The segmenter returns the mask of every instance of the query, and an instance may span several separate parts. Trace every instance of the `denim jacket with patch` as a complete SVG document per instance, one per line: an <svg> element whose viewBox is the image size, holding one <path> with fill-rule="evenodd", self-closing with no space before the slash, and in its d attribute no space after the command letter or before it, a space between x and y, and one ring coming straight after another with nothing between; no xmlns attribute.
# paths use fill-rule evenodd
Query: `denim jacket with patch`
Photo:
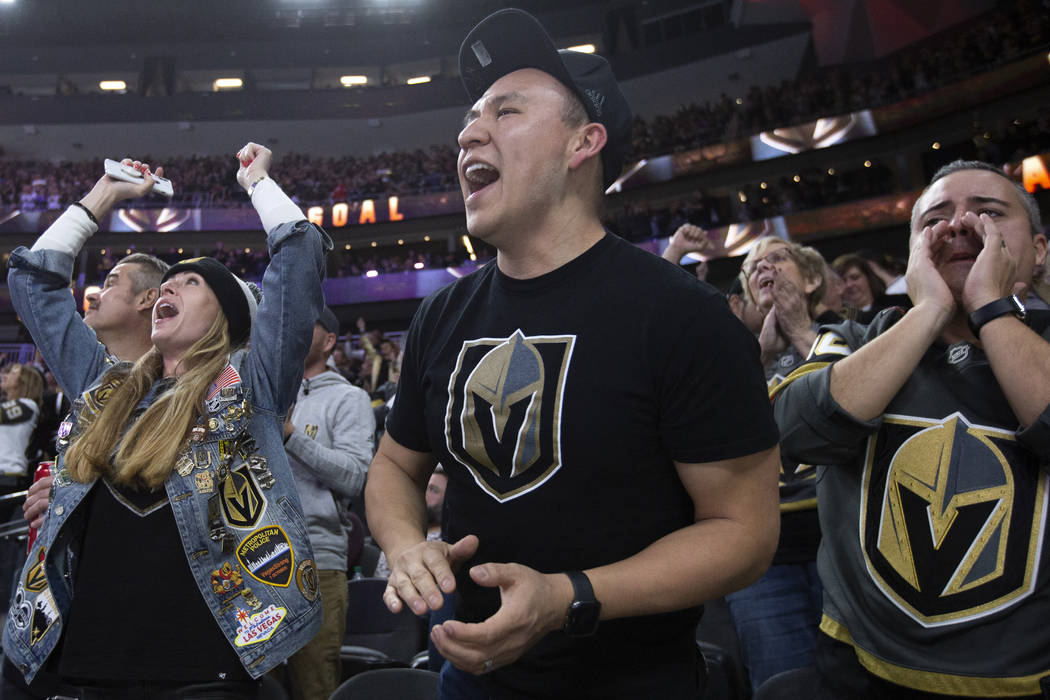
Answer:
<svg viewBox="0 0 1050 700"><path fill-rule="evenodd" d="M321 605L314 562L303 514L283 446L283 418L297 391L314 324L324 304L321 288L325 252L332 244L322 229L301 221L277 226L267 236L272 258L263 279L264 294L251 331L251 350L236 351L206 400L206 414L200 418L165 485L187 560L200 593L249 674L256 679L311 640L321 624ZM31 681L56 646L73 600L80 536L86 516L79 506L94 484L75 483L64 469L64 453L85 412L96 411L123 370L79 317L68 288L74 259L53 250L31 251L21 246L12 253L8 283L15 306L61 386L70 395L79 397L60 432L59 453L48 513L16 585L16 591L2 637L5 654ZM143 409L159 392L154 388L136 411Z"/></svg>

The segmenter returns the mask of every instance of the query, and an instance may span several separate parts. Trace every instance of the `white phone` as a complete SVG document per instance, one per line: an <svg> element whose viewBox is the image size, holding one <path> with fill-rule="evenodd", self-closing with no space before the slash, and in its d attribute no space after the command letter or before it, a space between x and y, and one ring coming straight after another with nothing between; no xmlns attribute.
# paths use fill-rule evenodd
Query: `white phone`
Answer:
<svg viewBox="0 0 1050 700"><path fill-rule="evenodd" d="M132 165L123 165L121 162L110 159L105 159L105 174L119 180L132 183L141 183L143 176ZM171 180L153 174L154 183L152 191L170 198L173 196L173 185Z"/></svg>

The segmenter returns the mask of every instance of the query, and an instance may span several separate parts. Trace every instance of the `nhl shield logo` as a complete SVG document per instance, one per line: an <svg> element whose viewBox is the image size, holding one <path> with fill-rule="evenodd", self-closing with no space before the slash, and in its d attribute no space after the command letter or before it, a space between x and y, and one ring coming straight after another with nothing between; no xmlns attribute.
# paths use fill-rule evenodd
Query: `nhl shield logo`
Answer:
<svg viewBox="0 0 1050 700"><path fill-rule="evenodd" d="M446 439L449 452L471 472L477 484L497 501L505 502L537 488L550 478L561 466L560 432L566 379L576 336L526 336L519 330L507 338L487 338L464 342L450 381L449 402L446 413Z"/></svg>

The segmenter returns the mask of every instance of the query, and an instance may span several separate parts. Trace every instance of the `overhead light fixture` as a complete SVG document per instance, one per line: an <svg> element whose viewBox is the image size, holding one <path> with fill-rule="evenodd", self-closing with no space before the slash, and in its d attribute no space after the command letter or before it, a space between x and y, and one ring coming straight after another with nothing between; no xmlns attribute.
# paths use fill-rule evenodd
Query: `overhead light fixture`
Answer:
<svg viewBox="0 0 1050 700"><path fill-rule="evenodd" d="M218 78L213 83L213 90L236 89L243 87L243 80L240 78Z"/></svg>
<svg viewBox="0 0 1050 700"><path fill-rule="evenodd" d="M340 77L340 82L342 85L347 87L367 84L367 76L361 75L345 75Z"/></svg>
<svg viewBox="0 0 1050 700"><path fill-rule="evenodd" d="M572 51L591 54L595 53L596 49L595 44L582 44L568 47L567 50Z"/></svg>
<svg viewBox="0 0 1050 700"><path fill-rule="evenodd" d="M431 82L431 76L419 76L417 77L409 78L406 82L407 85L412 85L425 84Z"/></svg>
<svg viewBox="0 0 1050 700"><path fill-rule="evenodd" d="M369 278L373 278L378 276L378 271L374 269L367 270L365 276Z"/></svg>
<svg viewBox="0 0 1050 700"><path fill-rule="evenodd" d="M413 266L415 270L420 270L424 269L424 263L419 261L416 261Z"/></svg>
<svg viewBox="0 0 1050 700"><path fill-rule="evenodd" d="M126 90L126 82L122 80L104 80L99 82L99 88L104 91L122 91Z"/></svg>

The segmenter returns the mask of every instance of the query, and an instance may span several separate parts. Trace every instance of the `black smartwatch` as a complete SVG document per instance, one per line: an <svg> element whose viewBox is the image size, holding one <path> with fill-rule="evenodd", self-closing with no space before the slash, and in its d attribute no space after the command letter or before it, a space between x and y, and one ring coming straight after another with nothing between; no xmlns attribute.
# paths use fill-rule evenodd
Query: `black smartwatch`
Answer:
<svg viewBox="0 0 1050 700"><path fill-rule="evenodd" d="M1013 314L1024 323L1027 313L1026 308L1016 295L1011 295L986 304L969 314L968 324L971 331L975 337L979 338L979 331L987 323L1003 315Z"/></svg>
<svg viewBox="0 0 1050 700"><path fill-rule="evenodd" d="M598 627L601 607L600 603L596 598L591 584L587 576L580 571L565 572L572 584L574 592L574 598L567 611L564 627L564 631L567 636L575 638L584 637L594 634Z"/></svg>

